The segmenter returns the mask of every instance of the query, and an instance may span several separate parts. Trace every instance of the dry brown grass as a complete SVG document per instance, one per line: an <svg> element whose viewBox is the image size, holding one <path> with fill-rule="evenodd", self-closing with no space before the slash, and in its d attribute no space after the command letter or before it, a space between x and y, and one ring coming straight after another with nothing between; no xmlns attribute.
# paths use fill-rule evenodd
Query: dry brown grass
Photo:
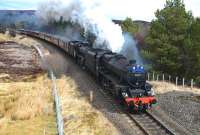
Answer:
<svg viewBox="0 0 200 135"><path fill-rule="evenodd" d="M35 40L31 38L24 35L18 35L18 34L14 37L10 36L7 31L6 34L1 34L0 32L0 42L3 41L13 41L19 43L19 44L23 44L27 46L30 46L38 44L38 41Z"/></svg>
<svg viewBox="0 0 200 135"><path fill-rule="evenodd" d="M152 84L154 89L157 94L161 94L173 91L184 92L191 92L195 94L200 94L200 90L199 88L195 88L191 89L191 87L185 86L184 88L181 86L177 86L174 84L166 82L158 81L150 81L151 85Z"/></svg>
<svg viewBox="0 0 200 135"><path fill-rule="evenodd" d="M51 92L51 82L46 76L42 75L41 75L37 77L36 81L30 82L16 82L4 83L0 83L0 114L1 118L0 119L0 134L17 135L26 134L27 132L26 131L30 130L30 134L34 135L43 134L43 130L46 128L50 127L53 129L49 129L55 134L56 129L54 112L53 109L53 102ZM31 125L29 124L32 123Z"/></svg>
<svg viewBox="0 0 200 135"><path fill-rule="evenodd" d="M46 75L34 75L26 76L19 82L15 82L11 80L9 74L0 74L0 135L56 135L56 128L55 113L53 107L53 102L51 93L51 82ZM38 41L35 40L26 36L18 35L16 37L12 37L7 34L0 34L0 41L13 41L23 45L30 46L34 44L38 44Z"/></svg>
<svg viewBox="0 0 200 135"><path fill-rule="evenodd" d="M57 84L59 91L59 95L61 95L62 111L62 112L64 119L65 134L76 135L114 135L118 134L117 131L109 121L104 117L102 113L101 113L92 107L87 98L83 98L79 93L77 85L73 79L69 77L61 77L63 78L57 80Z"/></svg>
<svg viewBox="0 0 200 135"><path fill-rule="evenodd" d="M4 34L0 33L0 39L1 43L3 41L8 41L12 38L7 34Z"/></svg>
<svg viewBox="0 0 200 135"><path fill-rule="evenodd" d="M76 83L72 78L68 77L61 77L63 78L57 80L57 84L59 92L59 95L61 95L62 110L62 114L64 118L64 126L65 134L76 135L117 135L118 133L117 129L103 116L103 114L98 111L89 103L88 99L84 98L80 96L79 89ZM34 102L35 103L29 103L28 102L29 106L26 107L28 111L23 111L17 110L20 112L14 111L16 112L12 114L15 116L15 113L17 119L24 119L24 118L20 116L25 116L25 119L29 119L29 117L37 118L38 117L34 117L36 113L37 114L45 113L43 111L45 107ZM22 36L18 35L14 38L10 37L12 38L8 39L18 43L27 45L38 44L37 40L32 39L25 36ZM17 106L20 107L25 105L21 102L28 100L25 97L20 103L22 104ZM28 107L33 106L39 109L36 109L32 110L32 107ZM11 105L12 108L12 103L10 106L8 103L8 109ZM38 99L41 100L43 99ZM30 112L32 113L27 113ZM25 115L28 114L30 115Z"/></svg>

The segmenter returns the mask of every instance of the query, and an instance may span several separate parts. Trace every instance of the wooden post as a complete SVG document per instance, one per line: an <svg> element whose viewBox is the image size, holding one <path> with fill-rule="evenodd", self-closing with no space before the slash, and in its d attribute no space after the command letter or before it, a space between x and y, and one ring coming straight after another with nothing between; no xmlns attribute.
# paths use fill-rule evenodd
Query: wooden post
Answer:
<svg viewBox="0 0 200 135"><path fill-rule="evenodd" d="M43 134L46 135L46 131L44 127L44 131Z"/></svg>
<svg viewBox="0 0 200 135"><path fill-rule="evenodd" d="M182 82L183 80L183 88L185 85L185 78L183 78Z"/></svg>
<svg viewBox="0 0 200 135"><path fill-rule="evenodd" d="M147 74L148 80L149 81L150 81L149 74L150 73Z"/></svg>
<svg viewBox="0 0 200 135"><path fill-rule="evenodd" d="M157 81L159 81L159 75L157 75Z"/></svg>
<svg viewBox="0 0 200 135"><path fill-rule="evenodd" d="M178 77L176 77L176 87L178 84Z"/></svg>
<svg viewBox="0 0 200 135"><path fill-rule="evenodd" d="M169 83L171 80L171 75L169 75Z"/></svg>
<svg viewBox="0 0 200 135"><path fill-rule="evenodd" d="M165 79L164 73L162 77L163 79L163 83Z"/></svg>
<svg viewBox="0 0 200 135"><path fill-rule="evenodd" d="M193 79L191 79L191 89L193 89L193 83L194 85Z"/></svg>
<svg viewBox="0 0 200 135"><path fill-rule="evenodd" d="M93 91L90 91L90 102L93 102Z"/></svg>
<svg viewBox="0 0 200 135"><path fill-rule="evenodd" d="M155 80L154 71L153 73L153 82Z"/></svg>

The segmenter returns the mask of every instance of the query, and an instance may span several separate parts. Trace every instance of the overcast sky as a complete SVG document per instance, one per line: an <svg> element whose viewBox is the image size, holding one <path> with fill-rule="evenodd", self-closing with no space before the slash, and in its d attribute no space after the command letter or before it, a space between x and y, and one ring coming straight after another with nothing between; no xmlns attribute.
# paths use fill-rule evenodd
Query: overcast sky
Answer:
<svg viewBox="0 0 200 135"><path fill-rule="evenodd" d="M99 0L101 4L104 8L104 11L106 15L110 16L115 19L122 19L128 16L129 17L133 18L135 20L142 20L151 21L154 17L154 12L158 9L164 8L165 0ZM37 6L40 1L45 1L43 0L0 0L0 9L37 9ZM192 11L194 16L200 16L200 0L184 0L186 5L186 9Z"/></svg>

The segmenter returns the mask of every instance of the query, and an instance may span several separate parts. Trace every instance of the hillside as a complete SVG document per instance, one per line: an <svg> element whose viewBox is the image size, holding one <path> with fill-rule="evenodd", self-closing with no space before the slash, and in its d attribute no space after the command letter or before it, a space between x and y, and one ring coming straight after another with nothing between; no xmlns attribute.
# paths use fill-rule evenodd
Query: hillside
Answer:
<svg viewBox="0 0 200 135"><path fill-rule="evenodd" d="M140 20L135 20L134 23L138 26L138 30L139 29L137 33L135 33L135 37L139 43L140 44L144 44L144 39L145 37L148 33L150 29L150 25L151 23L146 21ZM114 23L121 25L122 21L123 20L113 20Z"/></svg>
<svg viewBox="0 0 200 135"><path fill-rule="evenodd" d="M35 11L33 10L0 10L0 22L1 22L0 26L6 26L10 25L11 27L15 27L14 24L18 25L18 27L21 27L30 28L34 26L35 28L37 25L37 17L35 15Z"/></svg>

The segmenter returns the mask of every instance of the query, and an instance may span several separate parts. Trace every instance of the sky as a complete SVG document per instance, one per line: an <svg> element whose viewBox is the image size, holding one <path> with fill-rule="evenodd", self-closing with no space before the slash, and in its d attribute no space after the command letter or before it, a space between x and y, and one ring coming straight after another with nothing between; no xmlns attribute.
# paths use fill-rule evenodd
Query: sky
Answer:
<svg viewBox="0 0 200 135"><path fill-rule="evenodd" d="M130 17L134 20L141 20L150 21L155 18L154 14L157 9L161 9L164 7L165 1L166 0L99 0L104 10L103 12L107 15L111 17L113 19L123 19L127 17ZM32 9L36 10L38 6L38 3L42 1L48 1L46 0L0 0L0 10L3 9L9 9L13 10L15 9L19 10L21 9L25 10ZM195 17L199 16L200 18L200 0L184 0L186 7L187 10L191 10L193 14Z"/></svg>

